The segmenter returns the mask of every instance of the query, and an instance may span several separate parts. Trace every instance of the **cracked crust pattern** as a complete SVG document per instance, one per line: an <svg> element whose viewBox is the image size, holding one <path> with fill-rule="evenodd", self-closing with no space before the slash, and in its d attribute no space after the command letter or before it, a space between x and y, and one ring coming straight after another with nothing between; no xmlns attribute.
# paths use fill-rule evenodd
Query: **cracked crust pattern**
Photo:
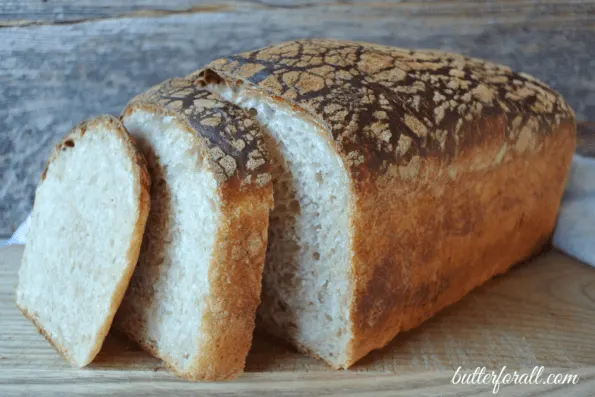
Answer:
<svg viewBox="0 0 595 397"><path fill-rule="evenodd" d="M214 61L206 67L236 82L249 82L273 96L278 96L301 107L329 130L339 151L356 180L385 173L391 164L406 166L419 157L437 156L445 159L447 163L491 134L502 131L477 131L481 121L486 117L502 119L505 124L504 134L508 145L522 151L533 148L534 143L558 128L561 123L573 123L574 113L559 94L529 75L513 72L508 67L456 54L436 51L415 51L359 42L316 39L289 42L231 56Z"/></svg>
<svg viewBox="0 0 595 397"><path fill-rule="evenodd" d="M190 80L179 78L173 78L153 87L144 93L136 97L130 102L125 111L129 111L133 106L154 106L184 123L198 135L202 138L212 168L219 183L223 183L238 178L242 186L253 184L260 187L264 186L270 182L271 177L268 171L268 156L262 138L261 129L249 113L237 106L220 100L218 96L192 84Z"/></svg>

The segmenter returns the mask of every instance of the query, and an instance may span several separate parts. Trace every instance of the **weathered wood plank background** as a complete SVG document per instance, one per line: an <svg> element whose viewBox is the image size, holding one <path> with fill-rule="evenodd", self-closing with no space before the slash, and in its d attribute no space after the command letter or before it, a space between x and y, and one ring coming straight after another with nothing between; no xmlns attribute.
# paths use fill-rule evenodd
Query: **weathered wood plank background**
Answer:
<svg viewBox="0 0 595 397"><path fill-rule="evenodd" d="M210 60L226 54L260 47L270 43L304 37L327 37L363 40L405 47L438 48L489 59L535 75L564 94L576 111L579 118L595 120L595 1L525 0L487 1L422 0L385 2L235 0L222 2L183 0L162 1L154 0L109 1L89 0L6 0L0 3L0 238L10 235L31 208L35 186L51 146L74 124L90 116L103 113L117 114L132 96L169 77L184 75Z"/></svg>

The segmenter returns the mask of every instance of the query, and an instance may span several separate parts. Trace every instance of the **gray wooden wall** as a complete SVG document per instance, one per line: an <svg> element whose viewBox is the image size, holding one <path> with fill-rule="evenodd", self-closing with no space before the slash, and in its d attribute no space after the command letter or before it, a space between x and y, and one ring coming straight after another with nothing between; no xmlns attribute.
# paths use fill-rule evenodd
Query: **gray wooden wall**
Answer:
<svg viewBox="0 0 595 397"><path fill-rule="evenodd" d="M103 113L117 114L132 96L169 77L184 75L216 57L281 41L306 37L326 37L362 40L404 47L435 48L450 50L507 64L517 70L533 74L565 95L581 120L595 120L595 1L521 0L491 1L408 0L396 1L293 1L247 0L238 1L158 0L5 0L0 3L0 238L10 235L31 208L36 184L51 146L76 123L88 117Z"/></svg>

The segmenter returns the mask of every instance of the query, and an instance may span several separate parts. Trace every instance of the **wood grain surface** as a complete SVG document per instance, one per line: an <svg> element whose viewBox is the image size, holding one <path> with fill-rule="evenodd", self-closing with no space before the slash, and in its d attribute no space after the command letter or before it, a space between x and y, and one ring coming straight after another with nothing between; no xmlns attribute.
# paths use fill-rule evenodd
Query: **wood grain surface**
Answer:
<svg viewBox="0 0 595 397"><path fill-rule="evenodd" d="M74 125L86 118L103 113L118 114L132 96L167 78L184 75L217 57L282 41L306 37L327 37L368 41L410 48L441 48L508 64L515 69L533 74L558 90L566 97L581 119L595 121L595 0L575 1L548 0L464 1L445 0L357 1L336 1L228 0L221 2L202 0L132 0L123 2L114 0L5 0L0 3L0 238L10 235L31 209L35 187L51 146Z"/></svg>
<svg viewBox="0 0 595 397"><path fill-rule="evenodd" d="M578 374L580 379L577 385L505 385L498 395L531 396L559 395L590 396L595 385L595 320L595 270L555 251L518 266L506 275L496 278L415 330L399 336L385 348L373 352L348 371L332 370L320 361L300 354L264 334L257 334L246 364L246 373L233 382L215 383L191 383L176 378L167 371L159 360L138 349L136 345L117 334L109 335L98 357L87 369L70 368L14 306L14 293L22 249L20 245L0 249L0 396L23 395L57 395L80 393L90 396L109 394L127 396L197 395L291 396L298 395L346 396L362 394L368 396L434 395L453 396L492 395L491 385L452 385L451 380L457 366L472 372L477 366L498 370L505 365L511 370L529 371L535 366L545 365L546 373L556 372Z"/></svg>
<svg viewBox="0 0 595 397"><path fill-rule="evenodd" d="M129 16L158 16L179 13L207 12L228 10L239 11L248 11L255 8L259 9L275 7L290 8L298 8L315 7L324 4L333 4L346 6L362 4L374 6L374 1L366 0L349 1L323 0L180 0L130 0L126 1L116 0L53 0L49 1L35 0L6 0L0 3L0 26L20 26L36 24L53 24L74 23L105 18L115 18Z"/></svg>
<svg viewBox="0 0 595 397"><path fill-rule="evenodd" d="M543 23L549 22L566 24L574 20L587 19L595 15L592 0L574 1L547 0L538 2L530 0L484 1L472 0L457 1L453 0L387 0L383 1L373 0L189 0L129 0L124 2L117 0L4 0L0 5L0 26L20 26L28 24L55 24L72 23L97 19L131 16L156 16L181 13L224 11L243 12L258 9L292 9L351 8L356 14L361 7L383 9L389 11L396 9L419 18L429 17L435 19L439 17L463 20L467 23L480 23L487 18L493 21L508 22L511 18L516 21L530 19L538 19ZM472 19L473 15L480 19ZM452 22L446 19L447 24Z"/></svg>

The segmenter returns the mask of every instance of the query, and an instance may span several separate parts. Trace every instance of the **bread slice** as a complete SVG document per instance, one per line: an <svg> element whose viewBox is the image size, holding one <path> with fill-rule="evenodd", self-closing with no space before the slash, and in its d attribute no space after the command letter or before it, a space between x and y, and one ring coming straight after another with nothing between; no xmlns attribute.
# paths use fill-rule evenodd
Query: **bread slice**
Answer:
<svg viewBox="0 0 595 397"><path fill-rule="evenodd" d="M552 231L575 143L574 113L557 93L528 75L513 72L507 67L450 53L408 50L372 44L331 40L298 40L219 59L188 77L244 108L253 109L266 137L272 160L275 206L271 216L268 254L263 275L262 302L258 311L262 328L292 342L303 351L322 358L334 367L347 368L373 349L382 347L398 333L416 326L482 283L538 251Z"/></svg>
<svg viewBox="0 0 595 397"><path fill-rule="evenodd" d="M272 191L267 157L259 126L247 112L234 105L223 102L207 91L195 87L187 80L173 78L132 100L123 113L122 120L146 156L154 183L151 192L152 207L138 265L122 305L116 317L115 325L148 351L164 360L178 375L191 380L212 380L232 378L242 372L251 342L256 308L260 299L262 269L266 249L269 212L272 205Z"/></svg>
<svg viewBox="0 0 595 397"><path fill-rule="evenodd" d="M91 362L100 349L125 291L137 261L146 220L149 212L149 179L144 158L139 153L118 119L108 116L102 116L83 123L73 129L55 148L42 175L36 192L30 227L20 269L16 298L17 305L62 356L74 366L81 367Z"/></svg>

